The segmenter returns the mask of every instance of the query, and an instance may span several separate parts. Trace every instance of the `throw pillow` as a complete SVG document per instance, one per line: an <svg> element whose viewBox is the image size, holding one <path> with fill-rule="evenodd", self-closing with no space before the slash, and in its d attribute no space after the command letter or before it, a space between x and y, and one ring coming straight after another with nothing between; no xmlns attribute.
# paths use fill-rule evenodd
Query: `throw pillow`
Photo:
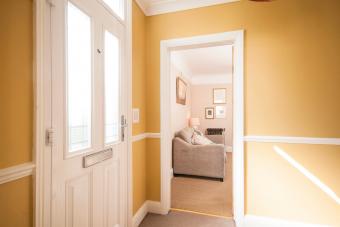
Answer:
<svg viewBox="0 0 340 227"><path fill-rule="evenodd" d="M192 138L194 133L194 129L192 128L187 127L181 130L181 131L177 133L178 138L179 137L188 143L192 144L190 143L192 143Z"/></svg>
<svg viewBox="0 0 340 227"><path fill-rule="evenodd" d="M213 142L204 136L200 135L196 133L194 133L192 141L193 146L194 145L204 145L213 144Z"/></svg>

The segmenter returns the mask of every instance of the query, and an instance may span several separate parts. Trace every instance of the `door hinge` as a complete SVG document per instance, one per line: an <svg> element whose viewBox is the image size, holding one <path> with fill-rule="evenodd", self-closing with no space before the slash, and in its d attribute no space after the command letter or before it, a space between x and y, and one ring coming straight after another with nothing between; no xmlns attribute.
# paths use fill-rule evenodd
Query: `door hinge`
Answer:
<svg viewBox="0 0 340 227"><path fill-rule="evenodd" d="M53 146L54 142L54 129L52 128L50 128L46 130L46 145L49 146Z"/></svg>

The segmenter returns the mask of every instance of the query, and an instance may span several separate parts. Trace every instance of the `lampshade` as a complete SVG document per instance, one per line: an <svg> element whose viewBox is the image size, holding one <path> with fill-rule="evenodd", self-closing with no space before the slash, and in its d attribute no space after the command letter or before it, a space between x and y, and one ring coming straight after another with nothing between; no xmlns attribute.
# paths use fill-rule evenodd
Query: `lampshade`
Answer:
<svg viewBox="0 0 340 227"><path fill-rule="evenodd" d="M200 124L200 119L198 118L190 118L190 122L189 120L190 126L192 126L193 127L201 125Z"/></svg>

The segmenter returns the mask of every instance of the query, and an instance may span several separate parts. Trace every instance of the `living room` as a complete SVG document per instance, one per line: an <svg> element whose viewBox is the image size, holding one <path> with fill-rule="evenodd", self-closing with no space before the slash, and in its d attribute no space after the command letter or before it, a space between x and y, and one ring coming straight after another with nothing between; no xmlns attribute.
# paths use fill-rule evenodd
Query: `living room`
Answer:
<svg viewBox="0 0 340 227"><path fill-rule="evenodd" d="M171 181L171 209L189 212L195 212L205 215L213 215L225 218L233 218L232 195L232 169L233 135L233 45L218 45L207 47L198 47L182 50L171 51L170 83L171 95L171 130L173 139L172 144L172 169L173 177Z"/></svg>

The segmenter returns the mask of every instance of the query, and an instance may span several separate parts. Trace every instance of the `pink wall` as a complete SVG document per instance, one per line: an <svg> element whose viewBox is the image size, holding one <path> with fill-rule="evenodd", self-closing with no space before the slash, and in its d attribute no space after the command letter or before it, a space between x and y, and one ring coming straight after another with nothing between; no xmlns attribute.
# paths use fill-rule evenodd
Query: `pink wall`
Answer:
<svg viewBox="0 0 340 227"><path fill-rule="evenodd" d="M232 117L233 108L232 88L232 84L227 84L221 85L223 84L210 85L191 85L191 116L200 118L200 125L199 129L205 132L206 128L226 128L226 146L232 146L232 126L233 122ZM214 107L218 105L225 106L226 110L226 119L205 119L205 107ZM213 88L226 88L227 90L226 104L213 104Z"/></svg>

